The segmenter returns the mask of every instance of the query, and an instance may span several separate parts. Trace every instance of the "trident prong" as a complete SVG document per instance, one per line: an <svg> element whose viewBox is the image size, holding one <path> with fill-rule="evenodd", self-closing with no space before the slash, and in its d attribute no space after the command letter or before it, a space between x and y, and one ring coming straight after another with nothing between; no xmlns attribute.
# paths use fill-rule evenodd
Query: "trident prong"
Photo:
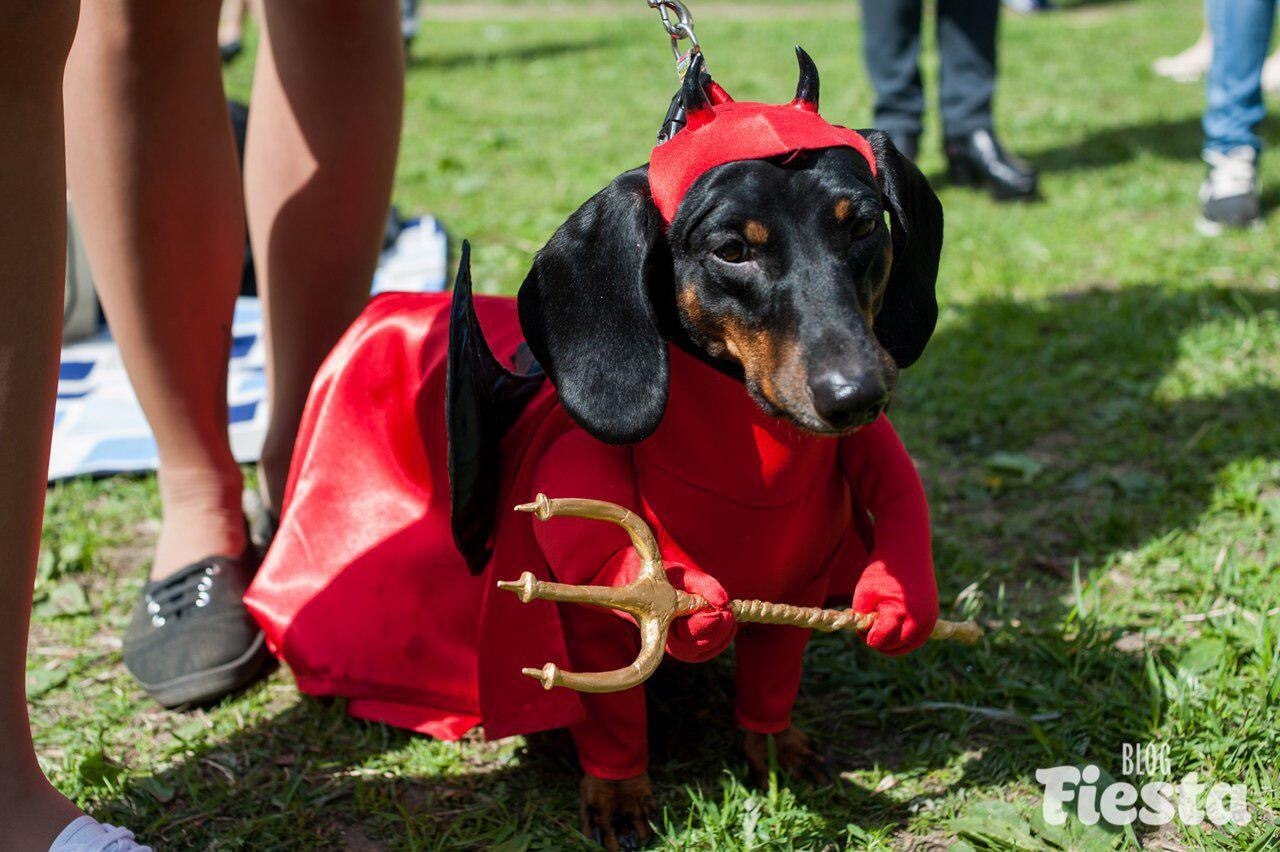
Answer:
<svg viewBox="0 0 1280 852"><path fill-rule="evenodd" d="M642 575L648 573L665 579L660 551L650 527L630 510L622 506L599 500L576 498L549 499L544 493L539 493L533 502L517 505L513 510L534 514L538 520L545 521L555 516L577 517L611 522L623 528L630 538L633 546L643 560Z"/></svg>
<svg viewBox="0 0 1280 852"><path fill-rule="evenodd" d="M550 499L540 492L533 502L516 506L514 510L530 513L542 521L559 516L604 520L624 528L643 563L636 579L622 586L571 585L540 580L527 570L515 581L498 581L498 588L515 593L524 604L536 600L588 604L622 611L634 617L641 632L641 649L632 664L612 671L589 673L568 672L549 662L541 668L524 668L521 673L540 681L546 690L561 685L581 692L602 693L621 691L640 685L652 675L662 660L668 628L674 619L708 607L706 599L674 588L667 578L655 537L647 524L627 508L604 501L580 498ZM874 614L861 614L848 610L832 610L750 600L734 600L728 605L738 622L789 625L825 631L848 629L866 631L874 621ZM954 639L971 645L983 635L977 623L939 621L933 632L933 639Z"/></svg>
<svg viewBox="0 0 1280 852"><path fill-rule="evenodd" d="M603 520L613 523L625 530L642 561L638 578L623 586L577 586L539 580L527 570L516 581L500 581L497 587L516 593L521 601L526 603L536 599L568 603L582 603L619 610L634 617L641 632L641 647L636 659L628 666L611 671L595 673L577 673L566 671L551 663L540 668L524 668L523 673L540 681L546 690L560 685L584 692L615 692L637 686L649 678L661 662L668 628L674 617L707 607L704 598L675 589L667 579L657 542L649 526L630 510L616 504L596 500L571 498L553 499L539 493L533 502L516 506L515 510L533 514L542 521L558 516Z"/></svg>

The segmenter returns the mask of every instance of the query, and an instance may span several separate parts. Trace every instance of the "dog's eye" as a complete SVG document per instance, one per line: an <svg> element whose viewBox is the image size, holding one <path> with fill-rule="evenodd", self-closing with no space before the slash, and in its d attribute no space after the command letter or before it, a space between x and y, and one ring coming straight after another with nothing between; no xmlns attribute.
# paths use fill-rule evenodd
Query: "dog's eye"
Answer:
<svg viewBox="0 0 1280 852"><path fill-rule="evenodd" d="M868 236L875 230L876 224L876 219L864 219L855 222L851 230L851 233L854 239L862 239Z"/></svg>
<svg viewBox="0 0 1280 852"><path fill-rule="evenodd" d="M730 239L713 249L713 254L722 261L732 264L742 263L749 259L749 249L743 241L736 239Z"/></svg>

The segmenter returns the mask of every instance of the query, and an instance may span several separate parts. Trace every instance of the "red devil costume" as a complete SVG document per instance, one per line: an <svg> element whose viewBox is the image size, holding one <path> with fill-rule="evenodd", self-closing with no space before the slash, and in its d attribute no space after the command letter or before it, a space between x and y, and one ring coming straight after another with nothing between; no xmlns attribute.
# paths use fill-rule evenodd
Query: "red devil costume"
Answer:
<svg viewBox="0 0 1280 852"><path fill-rule="evenodd" d="M537 524L509 509L537 494L603 499L629 506L653 527L674 585L705 596L716 607L674 622L667 649L682 660L706 660L734 642L737 663L736 718L746 729L769 734L789 727L808 631L790 627L736 626L724 603L736 597L815 606L836 595L877 617L867 643L885 653L904 653L926 640L937 616L927 505L916 470L886 417L841 439L812 435L762 411L738 382L672 345L666 411L654 434L631 445L605 445L573 421L540 371L526 363L514 299L471 296L465 249L455 294L400 294L377 297L340 342L319 373L302 422L279 533L247 598L270 643L307 693L346 696L350 713L453 740L479 724L490 738L569 726L586 772L617 780L644 772L647 756L642 688L603 696L544 689L519 671L549 661L573 670L612 670L635 659L639 637L621 615L578 605L523 604L494 585L527 570L560 582L617 585L633 578L639 563L619 530L580 519ZM713 87L714 106L689 114L687 126L654 151L649 174L654 203L667 223L696 177L723 163L836 146L855 148L876 168L871 149L859 134L824 122L803 98L783 106L733 102Z"/></svg>

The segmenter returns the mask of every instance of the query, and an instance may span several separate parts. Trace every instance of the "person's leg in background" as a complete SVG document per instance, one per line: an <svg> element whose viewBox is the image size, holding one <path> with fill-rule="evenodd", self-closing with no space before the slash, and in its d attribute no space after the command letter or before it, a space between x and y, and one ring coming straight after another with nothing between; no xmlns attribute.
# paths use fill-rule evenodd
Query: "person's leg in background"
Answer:
<svg viewBox="0 0 1280 852"><path fill-rule="evenodd" d="M222 4L218 29L218 44L220 56L223 63L229 63L239 56L243 49L244 24L249 12L249 0L223 0Z"/></svg>
<svg viewBox="0 0 1280 852"><path fill-rule="evenodd" d="M247 544L241 504L242 476L229 447L226 392L231 320L240 278L245 227L240 177L223 87L217 44L218 0L159 3L142 0L95 0L85 4L66 72L68 178L85 243L106 313L135 391L156 439L160 461L158 479L164 515L148 584L125 639L125 663L153 696L166 705L212 700L258 675L266 658L261 636L239 599L257 564Z"/></svg>
<svg viewBox="0 0 1280 852"><path fill-rule="evenodd" d="M1200 191L1201 217L1197 227L1206 234L1216 234L1228 227L1249 227L1258 222L1261 215L1256 161L1262 144L1254 129L1266 115L1260 76L1269 48L1276 11L1275 0L1209 0L1206 6L1206 18L1215 48L1207 79L1203 127L1205 135L1204 157L1210 172Z"/></svg>
<svg viewBox="0 0 1280 852"><path fill-rule="evenodd" d="M874 128L887 132L898 149L912 160L916 158L925 102L919 63L923 0L863 0L861 6L864 58L875 93Z"/></svg>
<svg viewBox="0 0 1280 852"><path fill-rule="evenodd" d="M940 63L939 100L945 136L949 138L965 136L977 130L990 130L993 126L993 103L996 79L997 34L1000 11L1000 0L937 0L937 39Z"/></svg>
<svg viewBox="0 0 1280 852"><path fill-rule="evenodd" d="M34 751L25 697L26 655L36 560L39 546L58 370L66 253L66 220L62 88L64 65L76 26L77 4L72 0L0 0L0 137L0 434L4 438L5 462L0 474L0 676L0 845L7 849L42 850L76 832L78 838L101 838L109 832L89 818L50 785L41 770ZM117 831L119 852L139 848Z"/></svg>
<svg viewBox="0 0 1280 852"><path fill-rule="evenodd" d="M402 14L402 22L401 29L405 50L407 54L420 29L420 24L418 16L419 0L401 0Z"/></svg>
<svg viewBox="0 0 1280 852"><path fill-rule="evenodd" d="M405 72L398 0L326 0L320 4L265 3L261 22L264 40L256 69L245 160L245 185L250 235L266 312L271 420L260 466L263 497L272 513L279 513L298 424L317 367L366 302L385 232L399 141Z"/></svg>
<svg viewBox="0 0 1280 852"><path fill-rule="evenodd" d="M97 0L86 4L67 70L68 171L73 199L104 306L135 389L157 440L160 457L159 479L165 514L151 574L157 579L209 554L238 554L244 545L240 471L232 456L227 435L226 382L232 312L239 285L244 224L240 179L223 90L215 36L220 5L214 0L155 5L144 0Z"/></svg>
<svg viewBox="0 0 1280 852"><path fill-rule="evenodd" d="M0 820L15 848L46 849L64 825L79 814L78 810L47 783L36 760L31 739L25 697L25 665L36 558L39 546L57 377L65 262L65 213L61 75L76 21L75 3L50 0L5 0L0 5L0 105L5 120L0 123L0 431L5 441L5 464L0 473L0 654Z"/></svg>
<svg viewBox="0 0 1280 852"><path fill-rule="evenodd" d="M1006 152L995 137L992 106L996 79L997 34L1000 9L1000 0L937 0L937 38L940 61L940 106L951 179L956 183L984 188L1000 201L1033 197L1037 188L1036 174L1029 166Z"/></svg>

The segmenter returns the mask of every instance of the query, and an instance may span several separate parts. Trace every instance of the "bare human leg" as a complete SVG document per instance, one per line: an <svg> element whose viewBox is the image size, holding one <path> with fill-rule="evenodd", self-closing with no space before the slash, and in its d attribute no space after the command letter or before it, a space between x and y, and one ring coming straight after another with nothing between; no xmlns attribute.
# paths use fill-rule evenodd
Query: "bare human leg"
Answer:
<svg viewBox="0 0 1280 852"><path fill-rule="evenodd" d="M271 418L260 469L264 497L271 511L279 512L301 412L317 367L366 302L383 237L393 181L403 107L404 62L397 0L327 0L310 4L262 3L263 44L257 65L247 138L245 186L249 229L266 309Z"/></svg>
<svg viewBox="0 0 1280 852"><path fill-rule="evenodd" d="M163 521L148 582L124 638L124 662L143 687L164 707L211 703L259 678L268 657L263 634L243 605L243 595L257 567L256 556L248 546L241 500L242 476L230 449L227 427L227 376L233 308L239 285L245 224L239 173L215 40L219 11L218 0L160 3L147 0L96 0L85 7L68 63L66 81L68 174L75 205L106 311L132 383L157 441Z"/></svg>
<svg viewBox="0 0 1280 852"><path fill-rule="evenodd" d="M245 543L240 501L241 475L230 450L227 432L226 382L232 312L238 287L244 229L243 205L235 151L224 98L216 41L219 7L217 0L157 4L140 0L99 0L85 5L66 73L68 177L103 303L135 389L157 440L160 457L159 479L164 515L152 569L154 580L210 555L239 555Z"/></svg>
<svg viewBox="0 0 1280 852"><path fill-rule="evenodd" d="M65 188L61 86L63 68L76 24L76 3L62 0L3 0L0 4L0 130L0 429L5 453L0 472L0 608L0 825L4 826L6 843L17 849L46 849L63 827L81 812L48 784L35 757L25 701L25 663L35 563L41 527L60 340L65 256Z"/></svg>

